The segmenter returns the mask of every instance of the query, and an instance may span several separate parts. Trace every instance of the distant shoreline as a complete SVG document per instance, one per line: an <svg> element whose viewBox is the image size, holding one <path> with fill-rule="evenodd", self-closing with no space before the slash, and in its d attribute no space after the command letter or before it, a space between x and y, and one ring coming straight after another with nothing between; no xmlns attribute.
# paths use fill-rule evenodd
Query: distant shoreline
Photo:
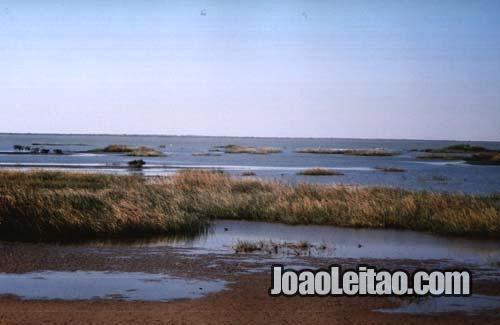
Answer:
<svg viewBox="0 0 500 325"><path fill-rule="evenodd" d="M287 139L310 140L350 140L373 141L418 141L441 142L463 142L467 143L478 142L483 142L500 143L500 139L496 140L481 140L459 139L430 139L408 138L367 138L335 137L297 137L275 136L241 136L219 135L193 135L187 134L183 135L163 134L132 134L94 133L36 133L0 132L0 136L5 135L34 136L94 136L135 137L162 137L166 138L168 137L191 138L221 138L254 139Z"/></svg>

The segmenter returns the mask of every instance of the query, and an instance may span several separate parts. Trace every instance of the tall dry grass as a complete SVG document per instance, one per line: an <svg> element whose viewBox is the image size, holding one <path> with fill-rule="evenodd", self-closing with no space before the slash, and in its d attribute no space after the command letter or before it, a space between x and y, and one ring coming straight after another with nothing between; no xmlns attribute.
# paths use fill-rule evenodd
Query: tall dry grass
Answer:
<svg viewBox="0 0 500 325"><path fill-rule="evenodd" d="M467 195L423 192L413 192L399 189L337 186L308 184L290 185L253 179L235 179L225 175L196 171L186 171L176 175L166 183L180 191L179 195L189 214L210 218L241 219L278 222L290 224L318 224L342 226L407 229L457 235L477 235L500 236L500 196L479 197Z"/></svg>
<svg viewBox="0 0 500 325"><path fill-rule="evenodd" d="M200 231L210 219L239 219L300 224L334 225L339 226L406 229L456 235L479 235L495 237L500 236L500 196L481 197L423 192L412 192L398 189L334 186L305 184L293 185L263 181L255 178L247 179L233 178L223 173L204 171L182 171L171 177L160 177L148 179L131 176L119 176L39 172L35 173L0 172L0 235L17 238L24 237L30 239L57 239L63 237L121 236L126 235L190 232Z"/></svg>
<svg viewBox="0 0 500 325"><path fill-rule="evenodd" d="M28 173L12 172L0 172L0 234L2 238L25 240L54 240L75 239L89 237L102 237L148 235L168 233L194 233L203 229L207 222L185 213L176 202L177 198L173 188L148 185L143 178L136 176L116 176L96 174L78 174L54 172L32 172Z"/></svg>

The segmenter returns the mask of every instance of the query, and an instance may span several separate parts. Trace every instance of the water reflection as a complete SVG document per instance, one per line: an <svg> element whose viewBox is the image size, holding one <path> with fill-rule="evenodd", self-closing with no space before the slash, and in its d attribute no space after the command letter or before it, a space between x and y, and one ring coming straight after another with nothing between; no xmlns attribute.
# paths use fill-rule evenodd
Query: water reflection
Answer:
<svg viewBox="0 0 500 325"><path fill-rule="evenodd" d="M22 299L51 300L57 299L72 300L106 299L136 301L167 301L177 299L198 298L212 292L223 290L225 282L221 280L203 280L174 277L164 274L152 274L137 272L85 272L81 271L73 272L58 272L47 271L18 274L0 273L0 295L15 295Z"/></svg>
<svg viewBox="0 0 500 325"><path fill-rule="evenodd" d="M377 229L364 229L344 228L328 226L293 226L273 223L223 220L219 220L214 222L210 228L194 237L161 237L147 240L122 242L118 243L139 247L160 247L164 246L182 248L197 254L211 253L228 254L235 253L233 248L238 241L252 241L297 242L305 241L311 244L319 246L325 245L327 249L311 250L312 256L325 257L389 259L412 259L416 260L435 259L443 259L466 263L485 264L498 268L500 260L500 242L496 240L484 240L456 237L444 237L424 233L409 231ZM116 245L114 241L101 241L92 243L96 245Z"/></svg>

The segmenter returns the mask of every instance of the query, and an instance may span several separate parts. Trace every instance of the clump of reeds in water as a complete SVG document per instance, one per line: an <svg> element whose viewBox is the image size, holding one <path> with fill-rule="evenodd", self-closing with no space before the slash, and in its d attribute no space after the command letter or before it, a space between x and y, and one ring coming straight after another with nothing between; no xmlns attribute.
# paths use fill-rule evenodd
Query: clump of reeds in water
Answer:
<svg viewBox="0 0 500 325"><path fill-rule="evenodd" d="M326 249L326 245L324 244L317 246L310 243L306 241L301 241L297 243L289 242L276 242L271 240L267 241L259 240L261 241L244 241L238 240L236 244L233 247L235 253L248 253L263 252L269 254L276 254L281 253L288 254L301 255L309 253L311 249L324 250Z"/></svg>
<svg viewBox="0 0 500 325"><path fill-rule="evenodd" d="M397 173L406 172L406 170L402 168L396 167L384 167L378 166L374 168L376 169L375 170L392 173L392 172Z"/></svg>
<svg viewBox="0 0 500 325"><path fill-rule="evenodd" d="M132 168L141 168L147 163L143 160L141 159L137 160L133 160L128 162L128 166Z"/></svg>
<svg viewBox="0 0 500 325"><path fill-rule="evenodd" d="M345 175L342 173L332 169L320 168L312 168L310 169L306 169L297 173L297 175L308 176L340 176Z"/></svg>

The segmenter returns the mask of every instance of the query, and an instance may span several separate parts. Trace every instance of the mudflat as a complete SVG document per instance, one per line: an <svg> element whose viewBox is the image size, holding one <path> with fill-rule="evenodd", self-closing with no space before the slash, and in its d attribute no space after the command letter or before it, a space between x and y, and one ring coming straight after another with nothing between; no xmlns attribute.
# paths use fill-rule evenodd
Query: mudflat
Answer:
<svg viewBox="0 0 500 325"><path fill-rule="evenodd" d="M286 324L343 324L347 323L358 324L420 324L432 321L444 324L459 324L472 323L491 324L499 322L498 311L465 316L461 313L441 314L437 316L421 315L389 314L373 311L377 309L395 307L399 304L391 298L340 297L312 298L291 297L270 297L267 293L269 282L268 275L245 275L229 286L227 290L213 294L201 299L156 303L94 300L90 301L22 301L12 297L0 298L0 324L66 324L71 323L88 324L123 324L140 322L146 324L182 324L187 323L210 324L248 324L263 323Z"/></svg>

